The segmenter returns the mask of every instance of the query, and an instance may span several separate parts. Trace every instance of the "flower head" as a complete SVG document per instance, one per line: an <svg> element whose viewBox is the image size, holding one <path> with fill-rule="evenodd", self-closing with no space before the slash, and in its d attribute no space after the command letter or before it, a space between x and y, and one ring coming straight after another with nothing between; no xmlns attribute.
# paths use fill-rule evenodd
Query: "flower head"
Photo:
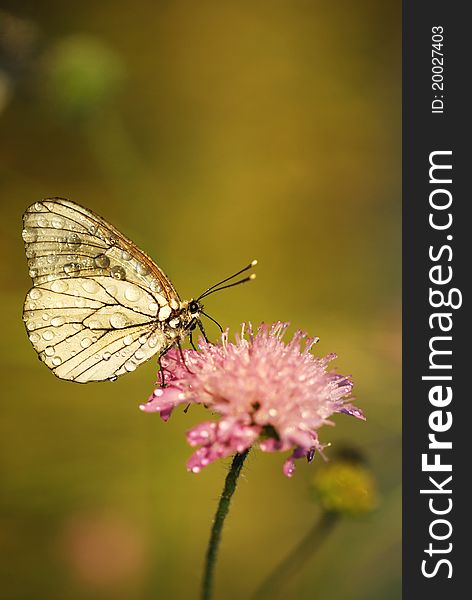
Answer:
<svg viewBox="0 0 472 600"><path fill-rule="evenodd" d="M304 457L311 461L316 451L322 451L325 446L319 442L317 431L323 424L332 424L328 419L335 413L345 413L364 420L363 413L348 402L353 386L350 376L341 376L327 366L337 356L333 353L319 359L309 352L317 339L308 337L304 332L297 331L290 342L284 343L283 337L289 324L278 322L270 326L263 324L254 332L251 325L243 324L241 334L237 335L234 343L229 341L227 332L222 335L221 343L216 346L199 339L199 351L183 350L184 364L179 352L173 348L161 359L167 387L157 387L146 403L139 407L146 412L158 412L166 421L177 404L200 403L221 416L219 421L205 421L186 432L189 445L199 448L188 461L188 469L196 473L214 460L245 450L257 442L261 450L268 452L292 450L292 454L284 463L284 473L290 477L294 471L294 459Z"/></svg>

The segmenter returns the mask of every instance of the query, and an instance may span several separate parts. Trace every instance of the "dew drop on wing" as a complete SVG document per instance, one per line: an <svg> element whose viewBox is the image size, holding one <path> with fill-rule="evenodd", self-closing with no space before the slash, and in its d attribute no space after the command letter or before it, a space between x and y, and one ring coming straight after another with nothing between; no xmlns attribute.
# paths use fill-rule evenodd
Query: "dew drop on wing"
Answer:
<svg viewBox="0 0 472 600"><path fill-rule="evenodd" d="M63 218L62 218L58 216L54 216L52 219L51 223L53 227L54 228L58 229L62 229L63 228L65 223Z"/></svg>
<svg viewBox="0 0 472 600"><path fill-rule="evenodd" d="M109 320L110 322L111 327L117 329L125 327L127 324L127 320L125 316L121 313L115 313L111 315Z"/></svg>
<svg viewBox="0 0 472 600"><path fill-rule="evenodd" d="M77 263L70 262L72 263L66 263L63 268L64 272L65 273L69 275L80 271L80 265Z"/></svg>
<svg viewBox="0 0 472 600"><path fill-rule="evenodd" d="M34 229L28 228L24 228L22 232L22 237L25 243L32 243L36 242L37 238L37 233Z"/></svg>
<svg viewBox="0 0 472 600"><path fill-rule="evenodd" d="M110 273L113 278L120 280L124 280L126 277L126 273L123 267L119 266L120 265L116 265L111 268L111 269Z"/></svg>
<svg viewBox="0 0 472 600"><path fill-rule="evenodd" d="M105 269L109 267L110 263L110 261L109 257L104 254L99 254L99 255L95 257L94 261L96 266L101 269Z"/></svg>
<svg viewBox="0 0 472 600"><path fill-rule="evenodd" d="M66 239L66 244L68 248L75 249L80 245L82 240L81 240L80 236L76 233L71 233L73 234L68 235Z"/></svg>
<svg viewBox="0 0 472 600"><path fill-rule="evenodd" d="M51 290L57 293L63 293L67 291L68 289L68 282L62 279L59 279L54 281L51 285Z"/></svg>
<svg viewBox="0 0 472 600"><path fill-rule="evenodd" d="M140 275L144 276L148 274L149 274L149 269L146 265L139 262L138 262L136 266L136 272Z"/></svg>
<svg viewBox="0 0 472 600"><path fill-rule="evenodd" d="M136 302L140 299L141 295L141 294L140 290L135 286L131 286L131 285L127 287L126 288L124 292L125 299L129 301L130 302Z"/></svg>
<svg viewBox="0 0 472 600"><path fill-rule="evenodd" d="M97 282L92 279L85 279L82 284L82 286L85 292L92 294L96 294L99 290L100 289L98 284L97 283Z"/></svg>

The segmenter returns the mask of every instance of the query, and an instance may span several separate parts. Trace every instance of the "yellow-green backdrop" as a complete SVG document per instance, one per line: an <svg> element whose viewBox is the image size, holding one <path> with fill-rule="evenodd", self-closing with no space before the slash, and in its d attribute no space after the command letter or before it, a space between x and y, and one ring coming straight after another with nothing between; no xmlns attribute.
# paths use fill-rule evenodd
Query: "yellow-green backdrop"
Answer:
<svg viewBox="0 0 472 600"><path fill-rule="evenodd" d="M300 599L393 600L400 597L401 489L400 306L400 2L303 0L189 1L114 0L71 2L0 2L0 154L2 330L0 373L2 392L0 445L2 463L0 597L8 599L196 599L209 528L229 461L219 461L195 476L184 469L190 451L183 433L202 418L203 411L177 412L167 424L137 409L152 390L156 375L155 359L115 383L79 385L58 380L37 359L25 333L21 317L23 298L30 285L21 237L21 214L30 203L47 196L66 196L102 214L152 256L168 274L183 297L190 297L257 256L259 261L257 282L209 298L205 309L233 332L242 321L286 320L320 338L316 353L337 352L340 372L354 375L356 402L368 415L366 424L339 414L335 427L320 431L321 441L356 444L369 459L379 490L378 508L370 517L341 523L283 593L285 597ZM253 452L248 460L224 533L217 573L216 598L247 599L271 568L296 544L320 513L307 492L308 481L320 464L300 462L293 480L281 475L282 456ZM208 324L208 332L216 339L217 329Z"/></svg>

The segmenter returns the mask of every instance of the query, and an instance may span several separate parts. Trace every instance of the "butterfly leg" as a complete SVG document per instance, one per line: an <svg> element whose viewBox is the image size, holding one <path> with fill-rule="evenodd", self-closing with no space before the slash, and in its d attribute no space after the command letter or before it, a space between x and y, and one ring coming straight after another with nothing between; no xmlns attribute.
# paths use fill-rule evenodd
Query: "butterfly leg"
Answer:
<svg viewBox="0 0 472 600"><path fill-rule="evenodd" d="M164 352L159 355L158 360L159 371L160 387L162 388L166 387L164 372L161 361L162 356L166 353Z"/></svg>
<svg viewBox="0 0 472 600"><path fill-rule="evenodd" d="M198 319L197 324L198 322L198 326L204 338L207 343L211 343L210 342L207 336L202 323L200 319Z"/></svg>
<svg viewBox="0 0 472 600"><path fill-rule="evenodd" d="M192 372L187 365L185 359L180 342L180 340L177 340L176 343L178 347L181 360L186 369L189 373L193 373Z"/></svg>
<svg viewBox="0 0 472 600"><path fill-rule="evenodd" d="M192 346L193 350L197 351L197 349L193 341L193 331L190 331L189 335L189 339L191 346Z"/></svg>

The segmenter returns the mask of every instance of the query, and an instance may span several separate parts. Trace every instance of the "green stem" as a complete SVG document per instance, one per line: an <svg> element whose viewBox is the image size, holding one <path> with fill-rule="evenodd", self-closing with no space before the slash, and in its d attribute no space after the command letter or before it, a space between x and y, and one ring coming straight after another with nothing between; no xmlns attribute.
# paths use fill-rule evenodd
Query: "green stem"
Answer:
<svg viewBox="0 0 472 600"><path fill-rule="evenodd" d="M259 587L253 597L254 599L273 598L280 597L283 587L302 567L307 560L311 558L331 531L338 519L338 515L328 512L323 512L320 518L296 547L290 553L270 574Z"/></svg>
<svg viewBox="0 0 472 600"><path fill-rule="evenodd" d="M236 488L237 481L243 465L249 451L249 449L240 454L238 452L234 457L231 467L227 475L222 493L219 502L212 527L209 544L207 550L201 597L202 600L210 600L212 593L214 574L214 570L216 562L219 543L225 518L228 512L232 496Z"/></svg>

